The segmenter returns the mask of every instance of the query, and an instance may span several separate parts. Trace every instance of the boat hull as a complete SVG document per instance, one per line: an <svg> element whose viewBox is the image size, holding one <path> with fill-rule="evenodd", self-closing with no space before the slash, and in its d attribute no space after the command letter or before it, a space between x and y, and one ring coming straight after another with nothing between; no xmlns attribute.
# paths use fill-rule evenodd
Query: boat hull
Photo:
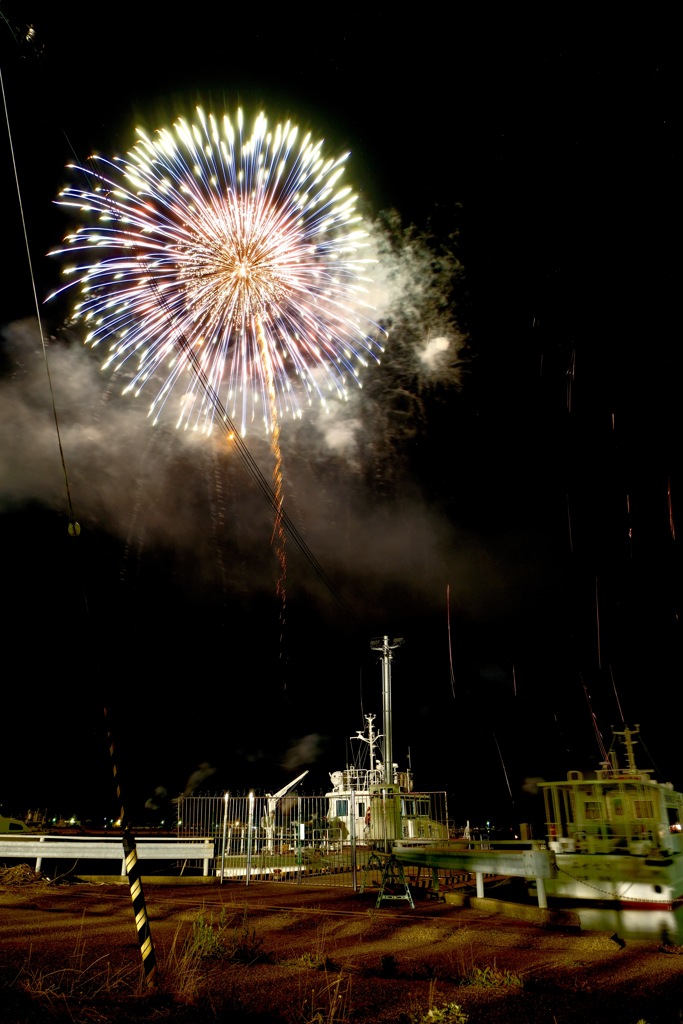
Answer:
<svg viewBox="0 0 683 1024"><path fill-rule="evenodd" d="M556 852L556 876L545 881L546 896L549 902L576 911L584 929L613 931L623 938L644 939L656 938L666 943L683 944L683 853L657 857Z"/></svg>

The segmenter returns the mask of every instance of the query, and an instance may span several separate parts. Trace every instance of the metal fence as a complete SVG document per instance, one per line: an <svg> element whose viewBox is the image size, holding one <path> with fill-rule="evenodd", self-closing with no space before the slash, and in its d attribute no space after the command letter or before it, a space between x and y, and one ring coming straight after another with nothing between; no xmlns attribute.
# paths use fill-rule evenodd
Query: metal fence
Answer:
<svg viewBox="0 0 683 1024"><path fill-rule="evenodd" d="M221 796L203 796L183 798L179 801L177 830L180 837L200 836L213 838L215 845L214 871L222 879L242 882L275 881L358 887L380 883L381 873L375 853L380 850L387 852L400 839L393 829L383 833L381 823L373 822L372 836L368 827L360 826L355 793L349 794L344 807L332 806L329 796L288 795L276 801L266 795L233 796L228 793ZM430 841L444 840L448 834L446 793L415 794L410 792L401 820L402 839Z"/></svg>

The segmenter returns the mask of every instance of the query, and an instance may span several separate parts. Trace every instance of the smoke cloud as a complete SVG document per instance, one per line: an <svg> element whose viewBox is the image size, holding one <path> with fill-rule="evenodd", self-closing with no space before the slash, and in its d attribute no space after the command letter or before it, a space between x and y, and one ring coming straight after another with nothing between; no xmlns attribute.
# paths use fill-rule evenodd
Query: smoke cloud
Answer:
<svg viewBox="0 0 683 1024"><path fill-rule="evenodd" d="M459 602L477 615L476 603L495 601L504 596L505 582L495 562L474 537L464 535L422 485L418 453L430 450L429 403L454 401L467 369L467 344L451 313L454 283L461 272L455 256L412 230L403 230L394 214L373 225L371 242L376 261L369 297L389 335L381 365L368 364L359 388L351 387L348 401L331 401L326 409L314 405L305 419L281 423L285 509L329 577L342 579L359 612L389 603L421 607L426 598L441 605L448 581ZM67 515L65 472L76 516L84 530L96 528L122 540L123 576L154 552L169 551L192 567L194 579L236 593L273 588L272 510L244 471L236 450L218 430L211 436L175 428L172 410L155 426L148 419L149 404L156 391L152 380L137 398L122 393L127 381L124 373L102 373L103 352L89 348L67 324L45 331L46 354L34 318L4 326L1 337L5 371L0 381L0 507L6 512L33 502ZM266 483L273 470L268 438L252 433L245 442ZM319 582L290 574L289 590L319 588Z"/></svg>

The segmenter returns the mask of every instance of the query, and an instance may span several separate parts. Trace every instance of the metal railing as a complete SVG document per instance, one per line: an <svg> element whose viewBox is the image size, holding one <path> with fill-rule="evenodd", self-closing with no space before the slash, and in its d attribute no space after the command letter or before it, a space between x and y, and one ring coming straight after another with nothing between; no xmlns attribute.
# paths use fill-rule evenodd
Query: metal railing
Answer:
<svg viewBox="0 0 683 1024"><path fill-rule="evenodd" d="M21 834L6 839L0 838L0 860L35 861L35 872L42 871L43 860L78 862L120 861L120 875L126 876L126 857L122 847L122 836L107 838L91 836L64 836L44 834L32 836L27 834ZM216 853L216 846L213 838L196 836L192 838L147 837L136 841L136 852L138 861L173 861L182 866L191 862L202 868L205 876L209 876Z"/></svg>
<svg viewBox="0 0 683 1024"><path fill-rule="evenodd" d="M182 798L178 803L178 836L212 836L215 842L215 873L222 880L249 882L263 880L358 887L360 876L372 876L371 854L379 849L389 851L393 843L403 840L442 841L447 831L445 793L411 794L400 827L384 831L381 819L366 825L365 808L361 817L356 814L355 794L351 792L346 815L331 814L330 796L288 795L279 800L253 793L247 795L197 796Z"/></svg>

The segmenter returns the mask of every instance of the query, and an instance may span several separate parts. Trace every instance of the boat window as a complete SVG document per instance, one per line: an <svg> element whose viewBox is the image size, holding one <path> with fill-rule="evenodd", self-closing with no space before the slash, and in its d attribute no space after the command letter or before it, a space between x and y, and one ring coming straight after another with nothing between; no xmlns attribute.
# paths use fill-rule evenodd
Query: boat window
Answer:
<svg viewBox="0 0 683 1024"><path fill-rule="evenodd" d="M648 800L639 800L637 799L633 801L634 818L643 819L650 819L654 817L652 802Z"/></svg>
<svg viewBox="0 0 683 1024"><path fill-rule="evenodd" d="M616 796L611 799L612 811L615 816L624 816L624 807L622 797Z"/></svg>
<svg viewBox="0 0 683 1024"><path fill-rule="evenodd" d="M600 803L596 801L586 801L584 807L584 814L586 819L596 820L601 817Z"/></svg>
<svg viewBox="0 0 683 1024"><path fill-rule="evenodd" d="M668 814L669 828L671 832L680 832L682 828L678 810L676 807L668 807L667 810Z"/></svg>
<svg viewBox="0 0 683 1024"><path fill-rule="evenodd" d="M339 817L348 816L348 800L336 800L336 815Z"/></svg>
<svg viewBox="0 0 683 1024"><path fill-rule="evenodd" d="M364 802L358 802L356 811L357 817L365 817L365 806Z"/></svg>

